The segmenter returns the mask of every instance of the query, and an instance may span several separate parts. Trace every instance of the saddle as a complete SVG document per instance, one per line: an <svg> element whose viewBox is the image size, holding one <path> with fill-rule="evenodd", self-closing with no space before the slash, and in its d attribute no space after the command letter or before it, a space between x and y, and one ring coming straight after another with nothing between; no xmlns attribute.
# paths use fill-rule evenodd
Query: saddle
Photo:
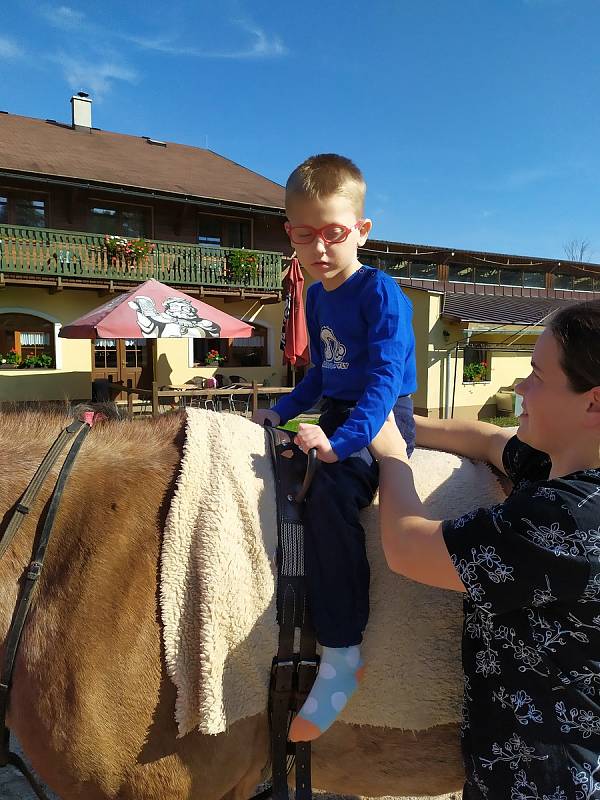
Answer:
<svg viewBox="0 0 600 800"><path fill-rule="evenodd" d="M315 635L308 607L304 574L304 528L302 520L302 506L318 464L314 449L307 457L291 442L286 432L267 426L266 430L275 474L278 532L277 559L277 619L279 626L278 651L272 662L269 696L269 717L271 733L272 795L274 800L289 800L287 777L295 761L296 795L297 800L308 800L312 797L311 784L311 755L310 742L288 743L288 731L292 716L300 710L314 682L318 668Z"/></svg>

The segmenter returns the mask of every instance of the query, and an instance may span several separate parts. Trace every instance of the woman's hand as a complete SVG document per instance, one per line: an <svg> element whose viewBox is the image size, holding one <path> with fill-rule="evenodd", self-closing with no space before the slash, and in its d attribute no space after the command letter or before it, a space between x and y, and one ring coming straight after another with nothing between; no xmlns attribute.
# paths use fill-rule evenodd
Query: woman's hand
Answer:
<svg viewBox="0 0 600 800"><path fill-rule="evenodd" d="M380 431L370 444L368 449L377 461L389 456L397 456L405 460L407 459L406 443L401 433L396 424L393 412L390 412Z"/></svg>

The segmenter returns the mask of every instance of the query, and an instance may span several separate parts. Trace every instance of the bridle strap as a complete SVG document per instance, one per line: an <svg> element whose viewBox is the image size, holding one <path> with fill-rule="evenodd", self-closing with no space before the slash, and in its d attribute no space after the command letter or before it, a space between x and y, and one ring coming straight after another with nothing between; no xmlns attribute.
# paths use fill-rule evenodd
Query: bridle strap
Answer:
<svg viewBox="0 0 600 800"><path fill-rule="evenodd" d="M60 433L46 454L35 473L27 488L14 508L13 513L3 534L0 538L0 559L4 555L23 521L29 512L48 474L57 460L65 445L85 423L76 420L64 429Z"/></svg>
<svg viewBox="0 0 600 800"><path fill-rule="evenodd" d="M0 557L4 554L38 494L46 477L59 456L66 442L76 434L59 473L45 518L42 530L25 573L24 580L7 637L3 663L0 675L0 768L10 764L18 769L25 777L40 800L49 800L46 795L20 757L10 751L10 730L6 723L14 667L23 631L33 597L33 593L42 570L47 547L53 528L60 501L67 481L78 453L90 429L90 423L77 420L61 432L44 458L21 499L17 504L0 543Z"/></svg>

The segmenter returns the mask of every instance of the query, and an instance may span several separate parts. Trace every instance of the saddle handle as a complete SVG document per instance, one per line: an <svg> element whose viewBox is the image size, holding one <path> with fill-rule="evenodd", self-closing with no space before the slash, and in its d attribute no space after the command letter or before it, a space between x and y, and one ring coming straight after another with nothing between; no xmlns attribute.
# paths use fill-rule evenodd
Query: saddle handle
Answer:
<svg viewBox="0 0 600 800"><path fill-rule="evenodd" d="M318 461L316 448L311 448L307 454L307 465L302 486L293 501L297 504L302 503L307 494L317 469Z"/></svg>
<svg viewBox="0 0 600 800"><path fill-rule="evenodd" d="M307 464L303 483L299 491L293 499L294 503L299 504L303 502L311 485L313 479L318 465L318 461L316 448L311 448L307 454ZM263 425L265 427L273 427L271 421L265 418Z"/></svg>

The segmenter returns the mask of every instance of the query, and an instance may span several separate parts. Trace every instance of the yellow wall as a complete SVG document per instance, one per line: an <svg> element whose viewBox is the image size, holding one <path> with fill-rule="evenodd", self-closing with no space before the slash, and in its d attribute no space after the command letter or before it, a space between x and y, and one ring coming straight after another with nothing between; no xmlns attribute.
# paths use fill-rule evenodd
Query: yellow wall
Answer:
<svg viewBox="0 0 600 800"><path fill-rule="evenodd" d="M268 356L269 366L263 367L196 367L190 366L189 344L188 340L168 339L157 339L157 381L159 385L182 384L197 376L209 377L218 372L227 375L240 375L246 379L262 382L266 379L269 384L275 386L284 385L287 368L282 365L282 354L279 348L283 310L283 303L267 304L249 300L232 303L226 303L218 298L211 298L210 304L226 313L249 322L255 322L268 328Z"/></svg>
<svg viewBox="0 0 600 800"><path fill-rule="evenodd" d="M472 383L463 383L462 379L463 361L463 354L459 351L455 399L455 417L462 418L482 418L496 415L496 394L500 388L511 386L515 380L527 377L530 371L531 352L535 344L536 337L532 336L518 338L519 344L526 345L532 349L528 352L518 351L490 351L490 380ZM500 336L488 335L473 337L470 342L484 346L486 342L500 343L510 337L506 334Z"/></svg>
<svg viewBox="0 0 600 800"><path fill-rule="evenodd" d="M65 401L91 398L92 351L89 339L76 340L59 338L57 357L59 369L17 370L0 370L0 401ZM51 295L46 289L11 286L0 292L0 314L9 310L32 314L41 314L55 323L66 324L106 302L111 297L96 291L68 289ZM265 305L251 301L227 303L212 297L210 304L233 316L256 322L269 327L269 367L219 368L221 373L240 375L250 380L267 381L272 385L282 385L286 375L279 346L283 308L283 303ZM191 367L188 340L157 340L157 379L160 385L184 383L194 376L212 376L217 369Z"/></svg>
<svg viewBox="0 0 600 800"><path fill-rule="evenodd" d="M428 416L444 416L446 392L446 371L448 367L447 353L451 351L449 366L450 370L450 391L448 404L451 409L454 385L454 418L473 419L496 416L496 394L500 388L510 386L517 379L525 377L529 374L531 355L536 340L536 336L523 336L518 339L518 344L530 347L530 352L516 351L490 351L490 380L472 383L463 381L464 352L459 349L457 358L453 343L465 341L464 325L452 324L440 318L430 341L430 349L438 366L430 368L428 390ZM509 333L500 335L484 334L471 336L471 342L485 347L486 342L502 343L511 338ZM450 336L443 337L443 330L448 332Z"/></svg>
<svg viewBox="0 0 600 800"><path fill-rule="evenodd" d="M464 325L452 324L440 317L442 302L440 294L403 287L413 304L413 324L415 333L418 388L414 396L415 407L421 413L436 417L445 411L447 355L451 349L449 406L452 401L452 385L454 381L455 359L453 344L465 338ZM92 360L90 340L59 339L61 368L52 370L0 370L0 401L86 399L90 397ZM459 350L454 395L454 416L458 418L475 418L496 415L495 396L498 389L529 373L530 353L494 352L491 358L491 381L472 384L462 384L463 355ZM69 289L53 294L43 288L7 287L0 294L0 313L9 309L33 314L41 312L54 323L65 324L107 301L108 297L95 291ZM249 380L266 381L274 386L285 384L286 371L279 346L283 308L282 303L264 305L250 300L228 303L218 298L211 298L210 304L236 317L259 323L268 327L269 367L218 367L219 373L240 375ZM214 367L190 367L189 340L159 339L157 343L157 381L159 385L182 384L197 376L209 377L218 370ZM496 335L473 335L471 342L504 341L508 334ZM533 347L536 339L531 336L519 338L519 343ZM306 289L311 282L306 275Z"/></svg>
<svg viewBox="0 0 600 800"><path fill-rule="evenodd" d="M92 364L90 340L74 340L60 339L58 359L62 359L61 369L0 370L0 401L35 400L52 400L89 399L91 391L90 377ZM12 310L32 314L42 313L53 323L66 324L107 300L96 292L80 290L65 290L51 295L46 289L10 286L0 292L0 313Z"/></svg>

